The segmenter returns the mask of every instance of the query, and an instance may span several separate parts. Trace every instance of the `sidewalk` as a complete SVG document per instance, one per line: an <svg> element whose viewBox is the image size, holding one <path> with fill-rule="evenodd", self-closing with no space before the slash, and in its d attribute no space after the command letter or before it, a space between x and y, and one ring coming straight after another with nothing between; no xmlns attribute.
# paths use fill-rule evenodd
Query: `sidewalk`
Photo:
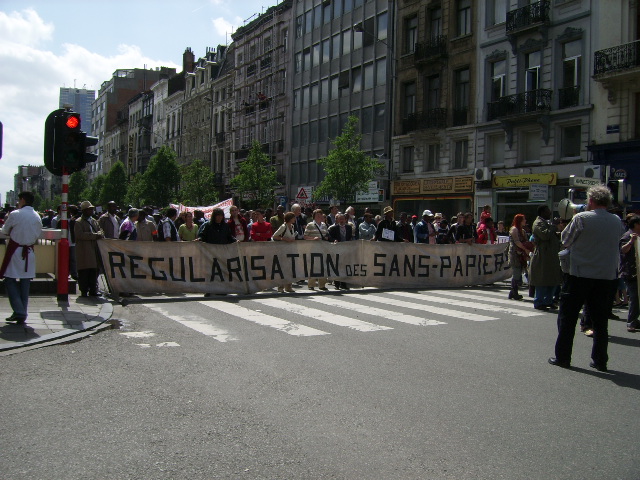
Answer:
<svg viewBox="0 0 640 480"><path fill-rule="evenodd" d="M68 302L58 302L56 295L36 295L29 297L28 316L25 324L6 323L4 319L10 316L12 312L7 296L0 298L0 356L7 355L45 346L79 339L111 326L106 323L111 317L113 313L113 305L110 300L100 297L80 297L74 294L69 294Z"/></svg>

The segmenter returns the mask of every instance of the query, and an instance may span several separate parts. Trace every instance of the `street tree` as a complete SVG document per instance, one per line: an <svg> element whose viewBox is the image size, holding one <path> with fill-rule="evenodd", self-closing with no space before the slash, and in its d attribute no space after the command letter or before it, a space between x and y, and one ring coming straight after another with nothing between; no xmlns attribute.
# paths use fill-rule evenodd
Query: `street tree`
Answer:
<svg viewBox="0 0 640 480"><path fill-rule="evenodd" d="M176 199L178 188L180 184L180 170L177 160L177 155L172 149L166 146L162 146L159 150L157 154L152 157L142 179L141 198L147 204L163 207L167 206Z"/></svg>
<svg viewBox="0 0 640 480"><path fill-rule="evenodd" d="M111 168L105 177L100 196L103 204L110 201L114 201L119 206L124 207L124 202L127 189L127 175L124 165L121 161L117 161Z"/></svg>
<svg viewBox="0 0 640 480"><path fill-rule="evenodd" d="M261 145L255 140L252 145L247 159L240 164L238 175L231 179L230 183L232 188L235 189L237 195L243 199L248 198L245 202L249 208L254 208L271 206L274 202L275 195L274 191L279 185L277 178L277 173L275 169L271 164L269 156L263 152Z"/></svg>
<svg viewBox="0 0 640 480"><path fill-rule="evenodd" d="M207 206L218 202L218 195L214 187L215 175L201 160L197 159L190 164L181 167L181 175L182 185L180 191L180 201L184 204L194 206Z"/></svg>
<svg viewBox="0 0 640 480"><path fill-rule="evenodd" d="M106 176L105 174L101 174L94 178L87 188L82 192L80 201L87 200L91 202L95 205L103 205L104 203L102 200L101 196Z"/></svg>
<svg viewBox="0 0 640 480"><path fill-rule="evenodd" d="M125 196L125 203L129 205L140 206L144 205L143 191L143 187L144 175L141 173L136 173L129 182L127 186L127 192Z"/></svg>
<svg viewBox="0 0 640 480"><path fill-rule="evenodd" d="M358 121L356 116L349 116L348 120L340 135L332 142L334 146L328 153L326 157L319 159L318 163L324 168L325 176L319 185L314 188L313 195L315 199L325 196L339 200L346 203L354 199L356 192L366 191L368 184L384 167L379 161L363 151L360 146L362 136L355 131Z"/></svg>
<svg viewBox="0 0 640 480"><path fill-rule="evenodd" d="M79 204L82 200L82 194L89 186L88 182L88 178L85 170L79 170L70 175L69 184L68 200L70 204Z"/></svg>

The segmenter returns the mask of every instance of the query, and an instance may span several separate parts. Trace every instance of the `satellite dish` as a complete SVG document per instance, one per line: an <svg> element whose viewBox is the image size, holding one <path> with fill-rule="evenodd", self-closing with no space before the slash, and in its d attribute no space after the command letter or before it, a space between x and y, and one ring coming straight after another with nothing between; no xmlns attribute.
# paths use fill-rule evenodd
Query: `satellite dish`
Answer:
<svg viewBox="0 0 640 480"><path fill-rule="evenodd" d="M569 198L565 198L560 200L558 204L558 211L561 218L565 220L569 220L577 213L582 212L586 210L586 204L574 204Z"/></svg>

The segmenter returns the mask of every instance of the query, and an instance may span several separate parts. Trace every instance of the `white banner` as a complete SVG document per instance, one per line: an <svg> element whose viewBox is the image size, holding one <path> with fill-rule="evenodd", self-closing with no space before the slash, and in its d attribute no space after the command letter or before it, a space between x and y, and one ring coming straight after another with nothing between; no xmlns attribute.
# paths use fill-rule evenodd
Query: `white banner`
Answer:
<svg viewBox="0 0 640 480"><path fill-rule="evenodd" d="M181 293L251 293L309 278L324 278L346 282L355 286L386 288L442 288L494 283L511 277L506 244L486 245L437 245L385 242L356 241L334 244L322 241L272 242L244 242L227 245L212 245L199 242L137 242L109 239L98 241L107 280L113 292L174 294Z"/></svg>
<svg viewBox="0 0 640 480"><path fill-rule="evenodd" d="M170 207L176 208L179 214L186 211L192 213L196 210L203 211L205 219L209 220L212 212L214 208L219 208L223 209L226 218L230 218L230 208L233 204L233 199L230 198L217 204L211 206L203 207L190 207L180 204L170 204Z"/></svg>

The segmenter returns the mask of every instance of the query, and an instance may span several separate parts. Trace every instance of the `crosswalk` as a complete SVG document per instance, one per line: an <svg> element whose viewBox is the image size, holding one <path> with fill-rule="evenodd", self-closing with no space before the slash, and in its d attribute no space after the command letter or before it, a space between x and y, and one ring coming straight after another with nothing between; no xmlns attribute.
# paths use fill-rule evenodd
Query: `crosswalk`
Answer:
<svg viewBox="0 0 640 480"><path fill-rule="evenodd" d="M451 322L487 322L511 317L528 318L546 314L533 308L530 303L514 302L506 298L506 290L486 289L480 287L472 289L409 291L387 291L365 290L338 295L317 294L301 295L258 295L243 298L221 297L185 303L142 303L145 307L155 313L219 342L239 341L241 329L246 335L246 325L252 325L256 328L265 328L284 334L296 337L324 336L338 333L344 329L360 333L382 332L405 327L426 327L447 325Z"/></svg>

